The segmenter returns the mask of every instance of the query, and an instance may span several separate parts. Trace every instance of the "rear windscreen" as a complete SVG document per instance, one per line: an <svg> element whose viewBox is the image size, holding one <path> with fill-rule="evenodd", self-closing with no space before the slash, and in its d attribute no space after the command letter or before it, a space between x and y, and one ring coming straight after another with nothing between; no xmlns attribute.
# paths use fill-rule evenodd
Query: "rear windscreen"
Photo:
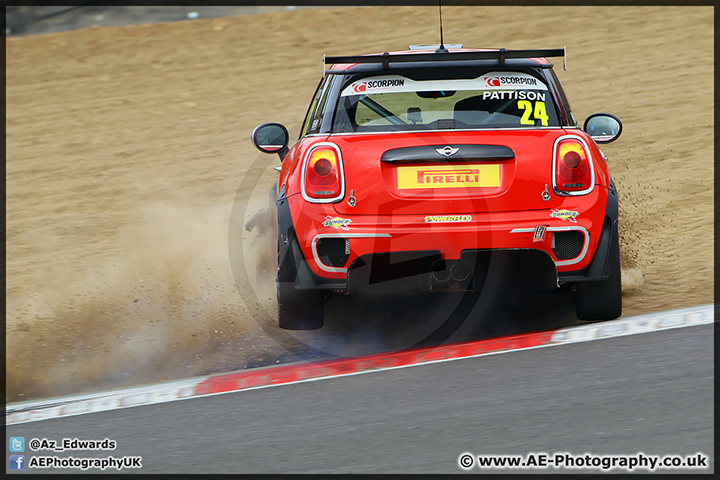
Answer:
<svg viewBox="0 0 720 480"><path fill-rule="evenodd" d="M544 127L561 125L547 86L539 79L525 72L490 72L476 78L428 80L414 80L398 74L362 78L351 83L342 90L337 106L333 128L334 133L411 130Z"/></svg>

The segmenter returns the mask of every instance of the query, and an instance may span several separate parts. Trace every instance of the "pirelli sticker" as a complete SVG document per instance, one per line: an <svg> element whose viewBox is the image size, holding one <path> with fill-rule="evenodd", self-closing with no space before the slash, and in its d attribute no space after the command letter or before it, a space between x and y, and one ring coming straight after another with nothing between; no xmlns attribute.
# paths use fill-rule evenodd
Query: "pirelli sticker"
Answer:
<svg viewBox="0 0 720 480"><path fill-rule="evenodd" d="M402 166L397 168L397 184L399 190L416 189L464 188L481 187L500 187L500 171L499 164L472 164L467 165L427 166Z"/></svg>

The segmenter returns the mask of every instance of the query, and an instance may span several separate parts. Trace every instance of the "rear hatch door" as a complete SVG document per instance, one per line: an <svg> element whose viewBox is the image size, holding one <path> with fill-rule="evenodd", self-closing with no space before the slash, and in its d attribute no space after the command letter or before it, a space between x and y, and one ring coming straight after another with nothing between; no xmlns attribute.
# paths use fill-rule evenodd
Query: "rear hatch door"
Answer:
<svg viewBox="0 0 720 480"><path fill-rule="evenodd" d="M334 204L337 213L345 215L391 215L396 214L447 215L542 209L549 209L560 205L561 199L553 194L548 202L542 198L546 187L552 192L551 179L554 140L565 132L561 128L507 130L426 132L332 135L328 140L337 144L342 152L345 178L346 199ZM346 201L351 194L355 199L354 206Z"/></svg>

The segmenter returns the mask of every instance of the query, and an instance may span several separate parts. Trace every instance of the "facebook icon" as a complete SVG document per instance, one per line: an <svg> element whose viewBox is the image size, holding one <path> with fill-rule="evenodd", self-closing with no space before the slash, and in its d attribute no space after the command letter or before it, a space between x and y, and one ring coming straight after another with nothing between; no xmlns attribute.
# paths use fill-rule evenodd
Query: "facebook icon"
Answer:
<svg viewBox="0 0 720 480"><path fill-rule="evenodd" d="M23 470L25 461L24 460L24 455L11 455L10 458L10 469L13 470Z"/></svg>

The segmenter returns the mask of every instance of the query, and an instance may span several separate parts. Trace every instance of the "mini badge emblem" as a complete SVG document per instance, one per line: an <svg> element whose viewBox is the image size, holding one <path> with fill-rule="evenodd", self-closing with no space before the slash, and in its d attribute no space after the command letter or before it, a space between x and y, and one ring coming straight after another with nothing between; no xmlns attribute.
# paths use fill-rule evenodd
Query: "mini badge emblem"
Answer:
<svg viewBox="0 0 720 480"><path fill-rule="evenodd" d="M459 151L459 148L455 148L450 146L445 146L444 148L440 148L436 149L437 152L442 155L448 157L452 155L453 155Z"/></svg>
<svg viewBox="0 0 720 480"><path fill-rule="evenodd" d="M551 197L551 196L549 192L548 186L549 185L545 184L545 189L543 193L542 194L542 199L545 201L549 201Z"/></svg>
<svg viewBox="0 0 720 480"><path fill-rule="evenodd" d="M350 195L347 199L347 202L350 207L355 207L357 203L357 200L355 196L354 195L354 190L351 190Z"/></svg>
<svg viewBox="0 0 720 480"><path fill-rule="evenodd" d="M578 223L575 219L580 213L576 211L562 210L554 210L549 215L554 218L558 218L564 220L569 220L573 223Z"/></svg>
<svg viewBox="0 0 720 480"><path fill-rule="evenodd" d="M351 222L351 219L346 219L338 217L332 217L328 215L322 224L323 226L336 228L337 229L341 228L345 230L349 230L348 226Z"/></svg>

